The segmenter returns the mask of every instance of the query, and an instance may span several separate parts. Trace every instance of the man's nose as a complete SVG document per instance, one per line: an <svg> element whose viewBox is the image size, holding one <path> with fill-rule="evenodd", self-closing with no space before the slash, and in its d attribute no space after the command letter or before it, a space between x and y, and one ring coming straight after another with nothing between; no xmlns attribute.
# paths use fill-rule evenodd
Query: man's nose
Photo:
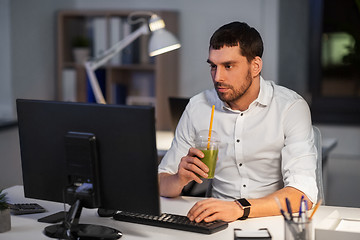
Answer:
<svg viewBox="0 0 360 240"><path fill-rule="evenodd" d="M215 71L214 69L214 75L213 77L215 82L220 82L224 80L224 72L223 72L224 70L218 67Z"/></svg>

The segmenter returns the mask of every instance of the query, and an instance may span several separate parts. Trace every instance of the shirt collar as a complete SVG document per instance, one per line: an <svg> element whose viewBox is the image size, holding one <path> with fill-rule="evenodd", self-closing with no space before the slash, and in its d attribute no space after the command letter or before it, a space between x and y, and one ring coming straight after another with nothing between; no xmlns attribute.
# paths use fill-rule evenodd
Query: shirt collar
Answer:
<svg viewBox="0 0 360 240"><path fill-rule="evenodd" d="M273 89L271 85L268 81L265 81L260 75L260 90L259 94L257 98L254 102L258 102L260 104L264 106L267 106L270 102L273 95Z"/></svg>

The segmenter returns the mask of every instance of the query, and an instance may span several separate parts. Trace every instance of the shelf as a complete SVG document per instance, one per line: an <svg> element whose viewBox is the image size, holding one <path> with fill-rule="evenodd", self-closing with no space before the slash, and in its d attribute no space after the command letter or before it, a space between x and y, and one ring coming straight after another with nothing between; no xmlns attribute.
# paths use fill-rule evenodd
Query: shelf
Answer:
<svg viewBox="0 0 360 240"><path fill-rule="evenodd" d="M133 64L117 65L113 65L109 64L103 67L104 68L117 70L132 71L154 71L156 66L153 64ZM83 64L80 64L72 62L64 62L63 65L64 68L85 68Z"/></svg>

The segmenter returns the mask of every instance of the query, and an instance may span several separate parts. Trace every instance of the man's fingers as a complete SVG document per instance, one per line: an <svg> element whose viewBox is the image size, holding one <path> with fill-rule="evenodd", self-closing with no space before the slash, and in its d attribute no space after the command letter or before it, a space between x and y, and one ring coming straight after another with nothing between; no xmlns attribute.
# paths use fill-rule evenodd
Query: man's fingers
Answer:
<svg viewBox="0 0 360 240"><path fill-rule="evenodd" d="M181 172L184 168L184 170L189 171L198 175L202 177L207 178L208 176L207 171L208 173L209 169L199 158L201 155L203 158L203 153L199 150L194 148L190 148L189 151L188 155L182 158L179 167L179 172ZM197 176L193 175L193 177ZM191 179L195 180L195 178Z"/></svg>
<svg viewBox="0 0 360 240"><path fill-rule="evenodd" d="M200 150L195 148L190 148L187 156L193 158L189 158L190 161L201 169L205 172L208 172L209 170L209 168L199 159L202 159L204 157L204 153Z"/></svg>
<svg viewBox="0 0 360 240"><path fill-rule="evenodd" d="M200 201L195 204L189 211L187 215L190 220L193 221L199 222L203 220L206 217L212 214L213 213L210 209L209 206L209 202L211 202L211 199L205 199L207 200Z"/></svg>
<svg viewBox="0 0 360 240"><path fill-rule="evenodd" d="M193 163L198 161L194 161L194 162L187 163L185 168L190 171L201 176L206 178L207 176L208 178L208 174L198 167L199 166L195 163Z"/></svg>
<svg viewBox="0 0 360 240"><path fill-rule="evenodd" d="M241 211L237 204L233 201L226 201L217 199L209 198L211 199L206 199L198 202L190 209L187 216L191 221L202 222L200 221L210 222L216 220L221 220L229 222L234 221L241 216Z"/></svg>
<svg viewBox="0 0 360 240"><path fill-rule="evenodd" d="M194 148L190 148L188 152L188 155L191 156L197 156L201 158L205 157L204 156L204 154L201 150Z"/></svg>
<svg viewBox="0 0 360 240"><path fill-rule="evenodd" d="M194 172L186 170L180 171L179 169L179 174L186 178L187 179L191 180L189 181L193 180L200 184L203 182L198 175L197 176ZM207 174L205 174L206 176L207 178Z"/></svg>

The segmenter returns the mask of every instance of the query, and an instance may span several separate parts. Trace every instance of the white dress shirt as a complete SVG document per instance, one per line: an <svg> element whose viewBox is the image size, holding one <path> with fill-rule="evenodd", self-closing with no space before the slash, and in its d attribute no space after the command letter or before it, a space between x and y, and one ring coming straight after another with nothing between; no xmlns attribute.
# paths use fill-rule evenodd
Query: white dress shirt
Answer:
<svg viewBox="0 0 360 240"><path fill-rule="evenodd" d="M196 135L199 131L208 129L210 124L211 112L212 105L215 105L213 124L213 129L220 136L221 140L215 174L212 184L212 197L228 199L245 198L251 199L263 197L285 186L291 186L303 192L314 204L317 200L316 170L316 150L309 107L303 98L291 90L277 85L273 82L266 81L260 76L260 91L257 99L250 104L249 108L245 111L232 110L218 98L215 89L205 91L191 98L178 124L171 147L164 157L159 166L159 173L164 172L173 174L177 172L180 161L183 156L187 155L189 148L195 146L194 141Z"/></svg>

